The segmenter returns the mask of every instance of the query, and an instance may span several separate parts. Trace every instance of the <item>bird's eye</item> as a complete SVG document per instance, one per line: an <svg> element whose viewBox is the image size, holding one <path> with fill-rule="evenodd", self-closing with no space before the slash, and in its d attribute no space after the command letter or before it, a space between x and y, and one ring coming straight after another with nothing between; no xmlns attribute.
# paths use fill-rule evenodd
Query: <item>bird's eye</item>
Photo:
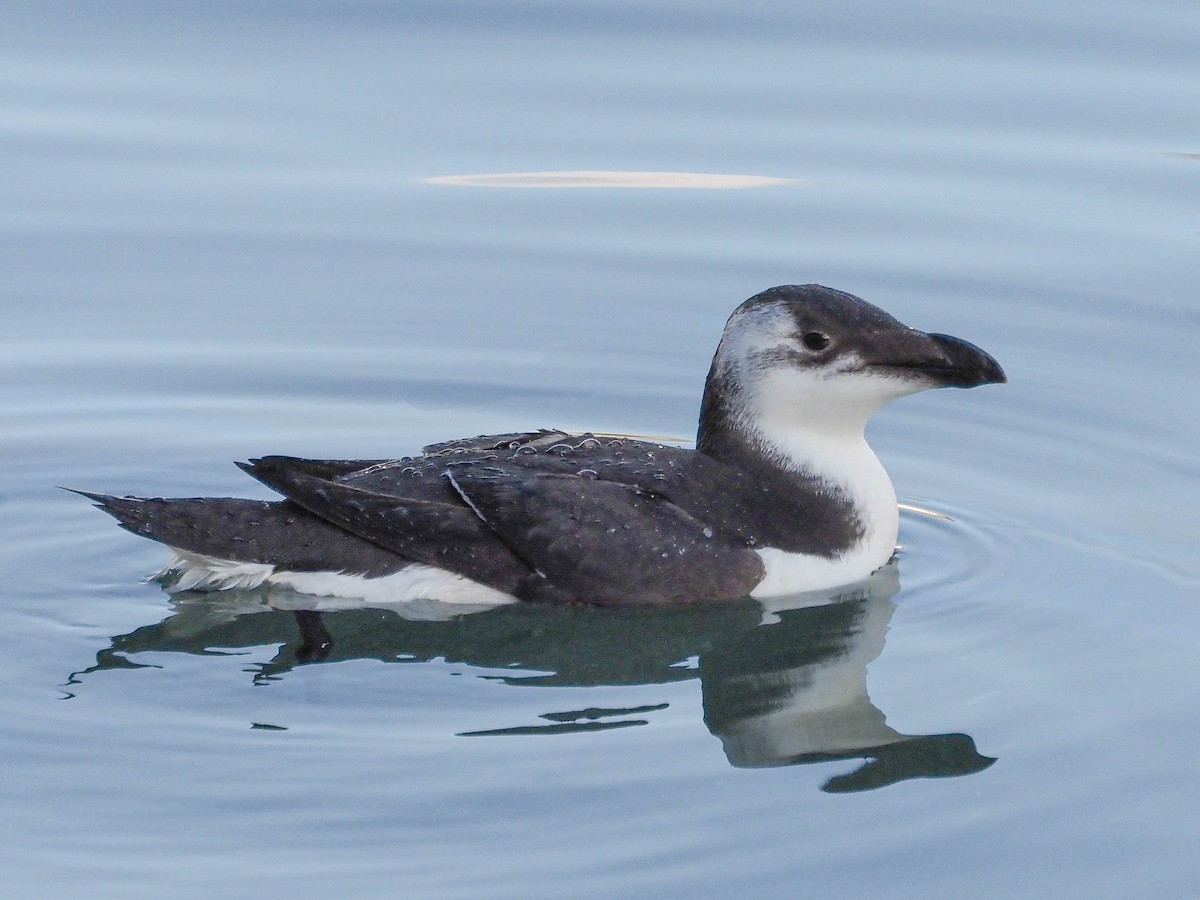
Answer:
<svg viewBox="0 0 1200 900"><path fill-rule="evenodd" d="M802 341L805 347L811 350L816 351L822 350L828 347L830 343L830 339L826 334L815 331L811 331L803 334Z"/></svg>

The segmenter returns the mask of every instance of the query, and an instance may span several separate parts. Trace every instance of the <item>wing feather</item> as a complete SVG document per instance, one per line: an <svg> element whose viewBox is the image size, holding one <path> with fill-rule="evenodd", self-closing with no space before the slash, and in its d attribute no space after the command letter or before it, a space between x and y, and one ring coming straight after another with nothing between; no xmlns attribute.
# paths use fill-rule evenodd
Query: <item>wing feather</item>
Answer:
<svg viewBox="0 0 1200 900"><path fill-rule="evenodd" d="M281 468L272 473L273 487L283 492L290 500L321 519L410 560L454 572L511 594L530 573L530 569L483 525L470 509L458 502L447 503L378 493L343 483L314 477L300 470L291 471Z"/></svg>
<svg viewBox="0 0 1200 900"><path fill-rule="evenodd" d="M721 541L710 527L661 496L639 486L572 475L531 473L517 466L493 465L451 469L446 475L473 512L546 581L588 602L609 605L664 605L735 599L747 596L763 575L762 561L751 549Z"/></svg>

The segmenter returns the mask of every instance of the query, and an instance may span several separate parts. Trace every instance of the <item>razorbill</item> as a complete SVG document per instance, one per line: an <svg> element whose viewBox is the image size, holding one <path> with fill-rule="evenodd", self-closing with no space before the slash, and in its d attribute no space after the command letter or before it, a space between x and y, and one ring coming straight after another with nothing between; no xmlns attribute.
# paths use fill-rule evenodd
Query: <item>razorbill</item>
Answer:
<svg viewBox="0 0 1200 900"><path fill-rule="evenodd" d="M419 456L373 461L317 460L270 456L237 465L287 499L277 501L217 498L176 499L120 497L82 491L128 530L166 544L174 554L161 575L168 590L217 590L279 585L304 593L379 603L426 599L479 606L521 601L667 605L822 590L862 580L889 561L899 532L897 500L890 479L864 437L869 416L890 401L928 388L1003 383L1006 377L994 358L961 338L915 330L857 296L818 285L772 287L742 303L728 319L706 380L695 450L644 441L552 430L476 437L427 446Z"/></svg>

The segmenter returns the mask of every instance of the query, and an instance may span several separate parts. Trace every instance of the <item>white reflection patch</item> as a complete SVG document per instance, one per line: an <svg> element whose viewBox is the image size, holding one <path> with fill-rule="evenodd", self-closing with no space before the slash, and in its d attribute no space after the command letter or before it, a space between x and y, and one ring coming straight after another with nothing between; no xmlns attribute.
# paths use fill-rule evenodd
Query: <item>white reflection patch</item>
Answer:
<svg viewBox="0 0 1200 900"><path fill-rule="evenodd" d="M793 186L805 184L804 180L769 176L707 173L623 171L554 171L550 172L465 174L423 178L420 183L434 185L544 189L551 188L619 188L664 189L742 189L775 186Z"/></svg>

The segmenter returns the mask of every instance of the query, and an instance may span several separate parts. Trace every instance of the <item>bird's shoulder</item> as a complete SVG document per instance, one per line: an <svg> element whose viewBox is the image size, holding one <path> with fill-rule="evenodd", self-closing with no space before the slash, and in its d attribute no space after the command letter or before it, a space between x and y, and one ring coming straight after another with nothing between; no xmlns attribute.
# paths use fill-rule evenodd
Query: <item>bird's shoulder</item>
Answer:
<svg viewBox="0 0 1200 900"><path fill-rule="evenodd" d="M695 451L677 446L620 436L547 430L534 432L484 436L430 445L419 455L374 463L337 475L337 481L364 489L403 496L424 493L421 486L428 478L439 479L448 472L482 472L496 466L512 467L530 476L543 475L573 476L583 479L639 485L651 489L682 481L698 467Z"/></svg>

